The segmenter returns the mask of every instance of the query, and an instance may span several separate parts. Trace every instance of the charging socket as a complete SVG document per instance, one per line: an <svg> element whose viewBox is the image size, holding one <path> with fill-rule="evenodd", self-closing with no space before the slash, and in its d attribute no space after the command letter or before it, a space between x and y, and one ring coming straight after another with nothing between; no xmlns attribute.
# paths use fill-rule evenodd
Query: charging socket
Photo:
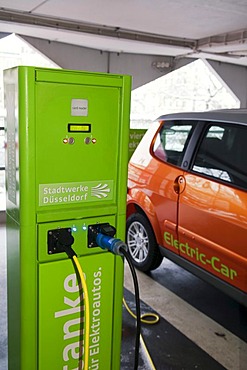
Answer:
<svg viewBox="0 0 247 370"><path fill-rule="evenodd" d="M47 234L48 254L53 254L65 252L65 247L71 246L74 242L74 238L71 233L71 228L59 228L61 229L57 229L49 230Z"/></svg>
<svg viewBox="0 0 247 370"><path fill-rule="evenodd" d="M108 223L100 223L102 224L97 224L89 225L88 228L88 248L91 248L98 247L98 245L96 242L96 238L99 233L101 233L108 236L114 237L114 236L116 233L116 228L111 225Z"/></svg>

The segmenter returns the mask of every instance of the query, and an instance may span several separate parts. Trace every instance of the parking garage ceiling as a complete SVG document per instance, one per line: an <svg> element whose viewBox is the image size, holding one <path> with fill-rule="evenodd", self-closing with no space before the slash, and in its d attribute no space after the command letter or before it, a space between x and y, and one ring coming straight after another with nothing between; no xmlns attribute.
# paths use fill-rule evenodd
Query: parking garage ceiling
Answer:
<svg viewBox="0 0 247 370"><path fill-rule="evenodd" d="M92 48L110 52L170 56L177 58L187 57L212 59L240 65L247 65L247 0L121 0L30 0L0 0L0 35L7 33L13 33Z"/></svg>

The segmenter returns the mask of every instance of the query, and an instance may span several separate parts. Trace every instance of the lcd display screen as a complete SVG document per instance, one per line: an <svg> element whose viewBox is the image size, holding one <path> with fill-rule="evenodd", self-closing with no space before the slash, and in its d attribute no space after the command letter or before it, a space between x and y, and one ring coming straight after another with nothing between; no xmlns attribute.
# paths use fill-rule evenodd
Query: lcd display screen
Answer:
<svg viewBox="0 0 247 370"><path fill-rule="evenodd" d="M68 126L68 132L79 133L90 133L91 131L91 124L83 123L85 124L69 123Z"/></svg>

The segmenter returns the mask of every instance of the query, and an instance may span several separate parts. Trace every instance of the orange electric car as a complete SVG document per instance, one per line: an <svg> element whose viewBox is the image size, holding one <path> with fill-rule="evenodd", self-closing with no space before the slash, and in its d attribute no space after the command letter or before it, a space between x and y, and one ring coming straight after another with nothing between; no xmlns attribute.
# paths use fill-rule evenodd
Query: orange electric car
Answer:
<svg viewBox="0 0 247 370"><path fill-rule="evenodd" d="M127 207L127 223L126 238L130 256L135 266L142 271L149 271L158 267L164 256L225 292L247 307L247 111L239 109L194 113L184 113L161 116L151 126L135 151L129 163Z"/></svg>

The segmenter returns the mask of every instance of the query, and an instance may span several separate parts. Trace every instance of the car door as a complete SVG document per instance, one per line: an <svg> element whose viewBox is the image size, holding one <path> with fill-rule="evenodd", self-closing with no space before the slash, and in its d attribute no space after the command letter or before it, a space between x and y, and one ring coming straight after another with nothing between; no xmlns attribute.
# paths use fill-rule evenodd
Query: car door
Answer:
<svg viewBox="0 0 247 370"><path fill-rule="evenodd" d="M179 197L178 222L179 252L182 257L228 283L244 291L247 291L247 243L246 239L247 233L247 172L245 164L245 159L247 155L247 126L219 123L209 123L197 152L192 162L190 171L184 173L184 186L181 190Z"/></svg>
<svg viewBox="0 0 247 370"><path fill-rule="evenodd" d="M151 153L154 159L150 164L154 170L149 185L150 193L150 197L155 213L156 219L158 220L161 237L160 240L158 239L159 244L170 250L174 253L179 254L178 245L177 225L178 217L178 204L179 190L182 186L181 181L183 181L183 171L181 167L184 154L191 136L197 122L189 121L177 120L175 121L165 121L156 135L151 149Z"/></svg>

